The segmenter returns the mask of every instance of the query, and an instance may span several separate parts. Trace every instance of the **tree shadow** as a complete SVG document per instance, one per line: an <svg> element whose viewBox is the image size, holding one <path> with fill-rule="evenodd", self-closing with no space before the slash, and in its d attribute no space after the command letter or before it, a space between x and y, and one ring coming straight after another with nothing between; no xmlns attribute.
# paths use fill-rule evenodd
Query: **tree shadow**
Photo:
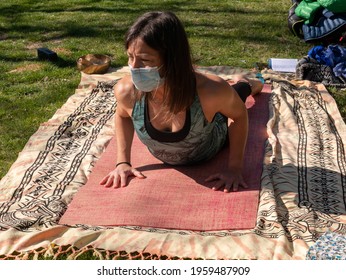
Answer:
<svg viewBox="0 0 346 280"><path fill-rule="evenodd" d="M243 25L262 28L270 24L263 21L248 20L254 15L264 13L261 11L241 7L225 6L214 6L210 8L203 6L199 7L193 2L187 2L182 6L180 1L174 1L167 3L153 3L150 8L143 5L136 5L124 7L119 4L112 6L102 6L93 0L83 5L72 5L67 9L57 5L53 5L49 6L45 5L13 4L0 7L0 14L9 22L14 22L6 27L1 27L0 32L4 34L11 33L7 39L18 39L23 36L30 37L30 34L46 34L46 37L42 37L40 41L47 42L54 39L54 35L48 33L59 32L59 38L91 38L89 39L101 38L105 40L109 40L109 34L111 34L115 41L122 40L128 26L116 27L119 22L113 23L118 18L134 19L145 12L155 10L171 10L177 13L184 13L188 10L191 13L197 13L204 17L208 18L208 13L215 18L219 14L230 14L229 21L214 21L199 23L190 20L182 15L181 17L186 27L197 28L209 28L213 31L203 35L207 38L218 38L222 39L227 38L232 39L232 33L214 32L214 28L219 28L227 31L229 25L241 30L244 26ZM30 12L33 19L43 13L48 15L58 13L71 12L71 19L60 22L55 25L49 22L47 26L36 21L26 22L21 22L21 18ZM240 40L260 42L264 44L271 44L277 39L270 37L263 38L257 34L253 34L247 39L244 34L238 38L236 34L234 39ZM95 23L91 20L92 16L99 17L105 14L110 14L109 19L109 23L105 22L101 24L96 20ZM233 21L232 14L238 14L247 18L246 22L240 24ZM79 21L75 21L73 13L85 13L85 20L89 24L85 24L84 20Z"/></svg>
<svg viewBox="0 0 346 280"><path fill-rule="evenodd" d="M316 166L309 167L301 166L296 166L292 164L287 164L282 166L276 164L268 167L269 173L269 177L272 183L278 204L288 215L290 211L286 205L283 198L286 194L295 195L295 203L297 207L306 209L310 211L317 211L329 215L346 215L346 175L336 171Z"/></svg>
<svg viewBox="0 0 346 280"><path fill-rule="evenodd" d="M274 189L275 198L283 216L289 216L290 211L283 198L287 194L294 195L296 207L301 208L305 208L311 211L318 211L327 215L346 215L346 175L335 171L320 167L298 167L291 164L282 166L274 165L267 166L272 185ZM207 188L211 189L214 183L205 182L205 178L213 172L223 169L223 164L227 155L227 150L225 147L215 158L207 162L194 165L178 166L173 166L162 163L146 164L139 166L137 169L145 174L145 172L153 171L158 174L162 171L160 176L171 176L174 180L174 173L178 172L189 178L193 179L196 183ZM262 171L254 176L253 170L249 170L244 177L250 188L246 189L241 188L240 191L260 190L261 182Z"/></svg>

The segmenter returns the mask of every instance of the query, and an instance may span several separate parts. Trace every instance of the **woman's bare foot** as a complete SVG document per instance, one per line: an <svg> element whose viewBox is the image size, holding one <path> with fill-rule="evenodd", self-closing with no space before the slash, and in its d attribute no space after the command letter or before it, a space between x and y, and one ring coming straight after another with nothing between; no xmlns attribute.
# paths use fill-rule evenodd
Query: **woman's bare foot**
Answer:
<svg viewBox="0 0 346 280"><path fill-rule="evenodd" d="M248 78L244 75L237 75L231 80L235 83L240 82L246 82L250 84L251 90L251 95L253 96L261 92L263 88L263 85L261 81L257 79L252 79Z"/></svg>

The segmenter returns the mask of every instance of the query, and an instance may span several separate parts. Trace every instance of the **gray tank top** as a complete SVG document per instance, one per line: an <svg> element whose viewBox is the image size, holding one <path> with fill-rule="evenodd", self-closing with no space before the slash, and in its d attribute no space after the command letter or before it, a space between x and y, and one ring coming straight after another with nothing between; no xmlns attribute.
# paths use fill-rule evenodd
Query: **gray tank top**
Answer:
<svg viewBox="0 0 346 280"><path fill-rule="evenodd" d="M146 100L145 96L135 102L132 114L133 125L138 137L144 145L146 145L153 156L157 158L165 163L173 165L182 165L191 164L207 160L211 158L224 146L227 136L227 118L218 112L210 123L206 120L200 103L198 95L196 95L193 103L186 114L190 114L190 118L186 117L190 122L190 126L187 130L186 136L176 141L161 141L153 139L148 132L152 130L152 126L149 130L146 120L149 121L146 112ZM175 132L165 132L157 131L157 134L163 134L164 138L172 136L172 139L176 138L175 134L181 134L181 131ZM186 123L183 129L186 130Z"/></svg>

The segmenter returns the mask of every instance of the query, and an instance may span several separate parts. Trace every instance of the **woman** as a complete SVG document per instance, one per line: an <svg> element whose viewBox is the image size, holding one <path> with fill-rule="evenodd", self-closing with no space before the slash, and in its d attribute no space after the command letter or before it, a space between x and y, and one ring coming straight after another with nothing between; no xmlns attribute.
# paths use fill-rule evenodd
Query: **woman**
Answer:
<svg viewBox="0 0 346 280"><path fill-rule="evenodd" d="M240 186L248 188L242 176L243 157L248 131L248 118L244 102L247 96L261 91L262 85L260 81L240 79L235 85L231 86L218 76L203 74L196 71L192 64L189 43L184 29L178 18L172 12L149 12L140 17L127 32L125 43L131 75L125 77L117 83L114 90L116 99L118 103L115 118L115 125L117 141L117 161L116 168L107 175L100 183L106 187L123 187L127 185L127 177L134 176L141 178L146 177L130 164L131 147L134 131L154 156L166 163L173 165L192 164L210 159L228 142L230 146L228 160L226 169L217 174L210 174L206 181L215 181L214 190L237 191ZM232 120L231 125L227 124L227 119Z"/></svg>

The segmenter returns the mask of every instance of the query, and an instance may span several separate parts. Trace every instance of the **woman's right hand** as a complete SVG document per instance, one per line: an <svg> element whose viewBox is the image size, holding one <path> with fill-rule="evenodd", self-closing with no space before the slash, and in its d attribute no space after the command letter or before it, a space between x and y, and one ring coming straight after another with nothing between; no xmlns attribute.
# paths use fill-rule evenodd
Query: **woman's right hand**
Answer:
<svg viewBox="0 0 346 280"><path fill-rule="evenodd" d="M141 172L134 168L126 164L121 164L112 171L105 177L100 181L100 185L104 185L103 186L108 188L112 187L116 188L123 187L127 186L128 182L128 177L133 176L142 179L146 178Z"/></svg>

